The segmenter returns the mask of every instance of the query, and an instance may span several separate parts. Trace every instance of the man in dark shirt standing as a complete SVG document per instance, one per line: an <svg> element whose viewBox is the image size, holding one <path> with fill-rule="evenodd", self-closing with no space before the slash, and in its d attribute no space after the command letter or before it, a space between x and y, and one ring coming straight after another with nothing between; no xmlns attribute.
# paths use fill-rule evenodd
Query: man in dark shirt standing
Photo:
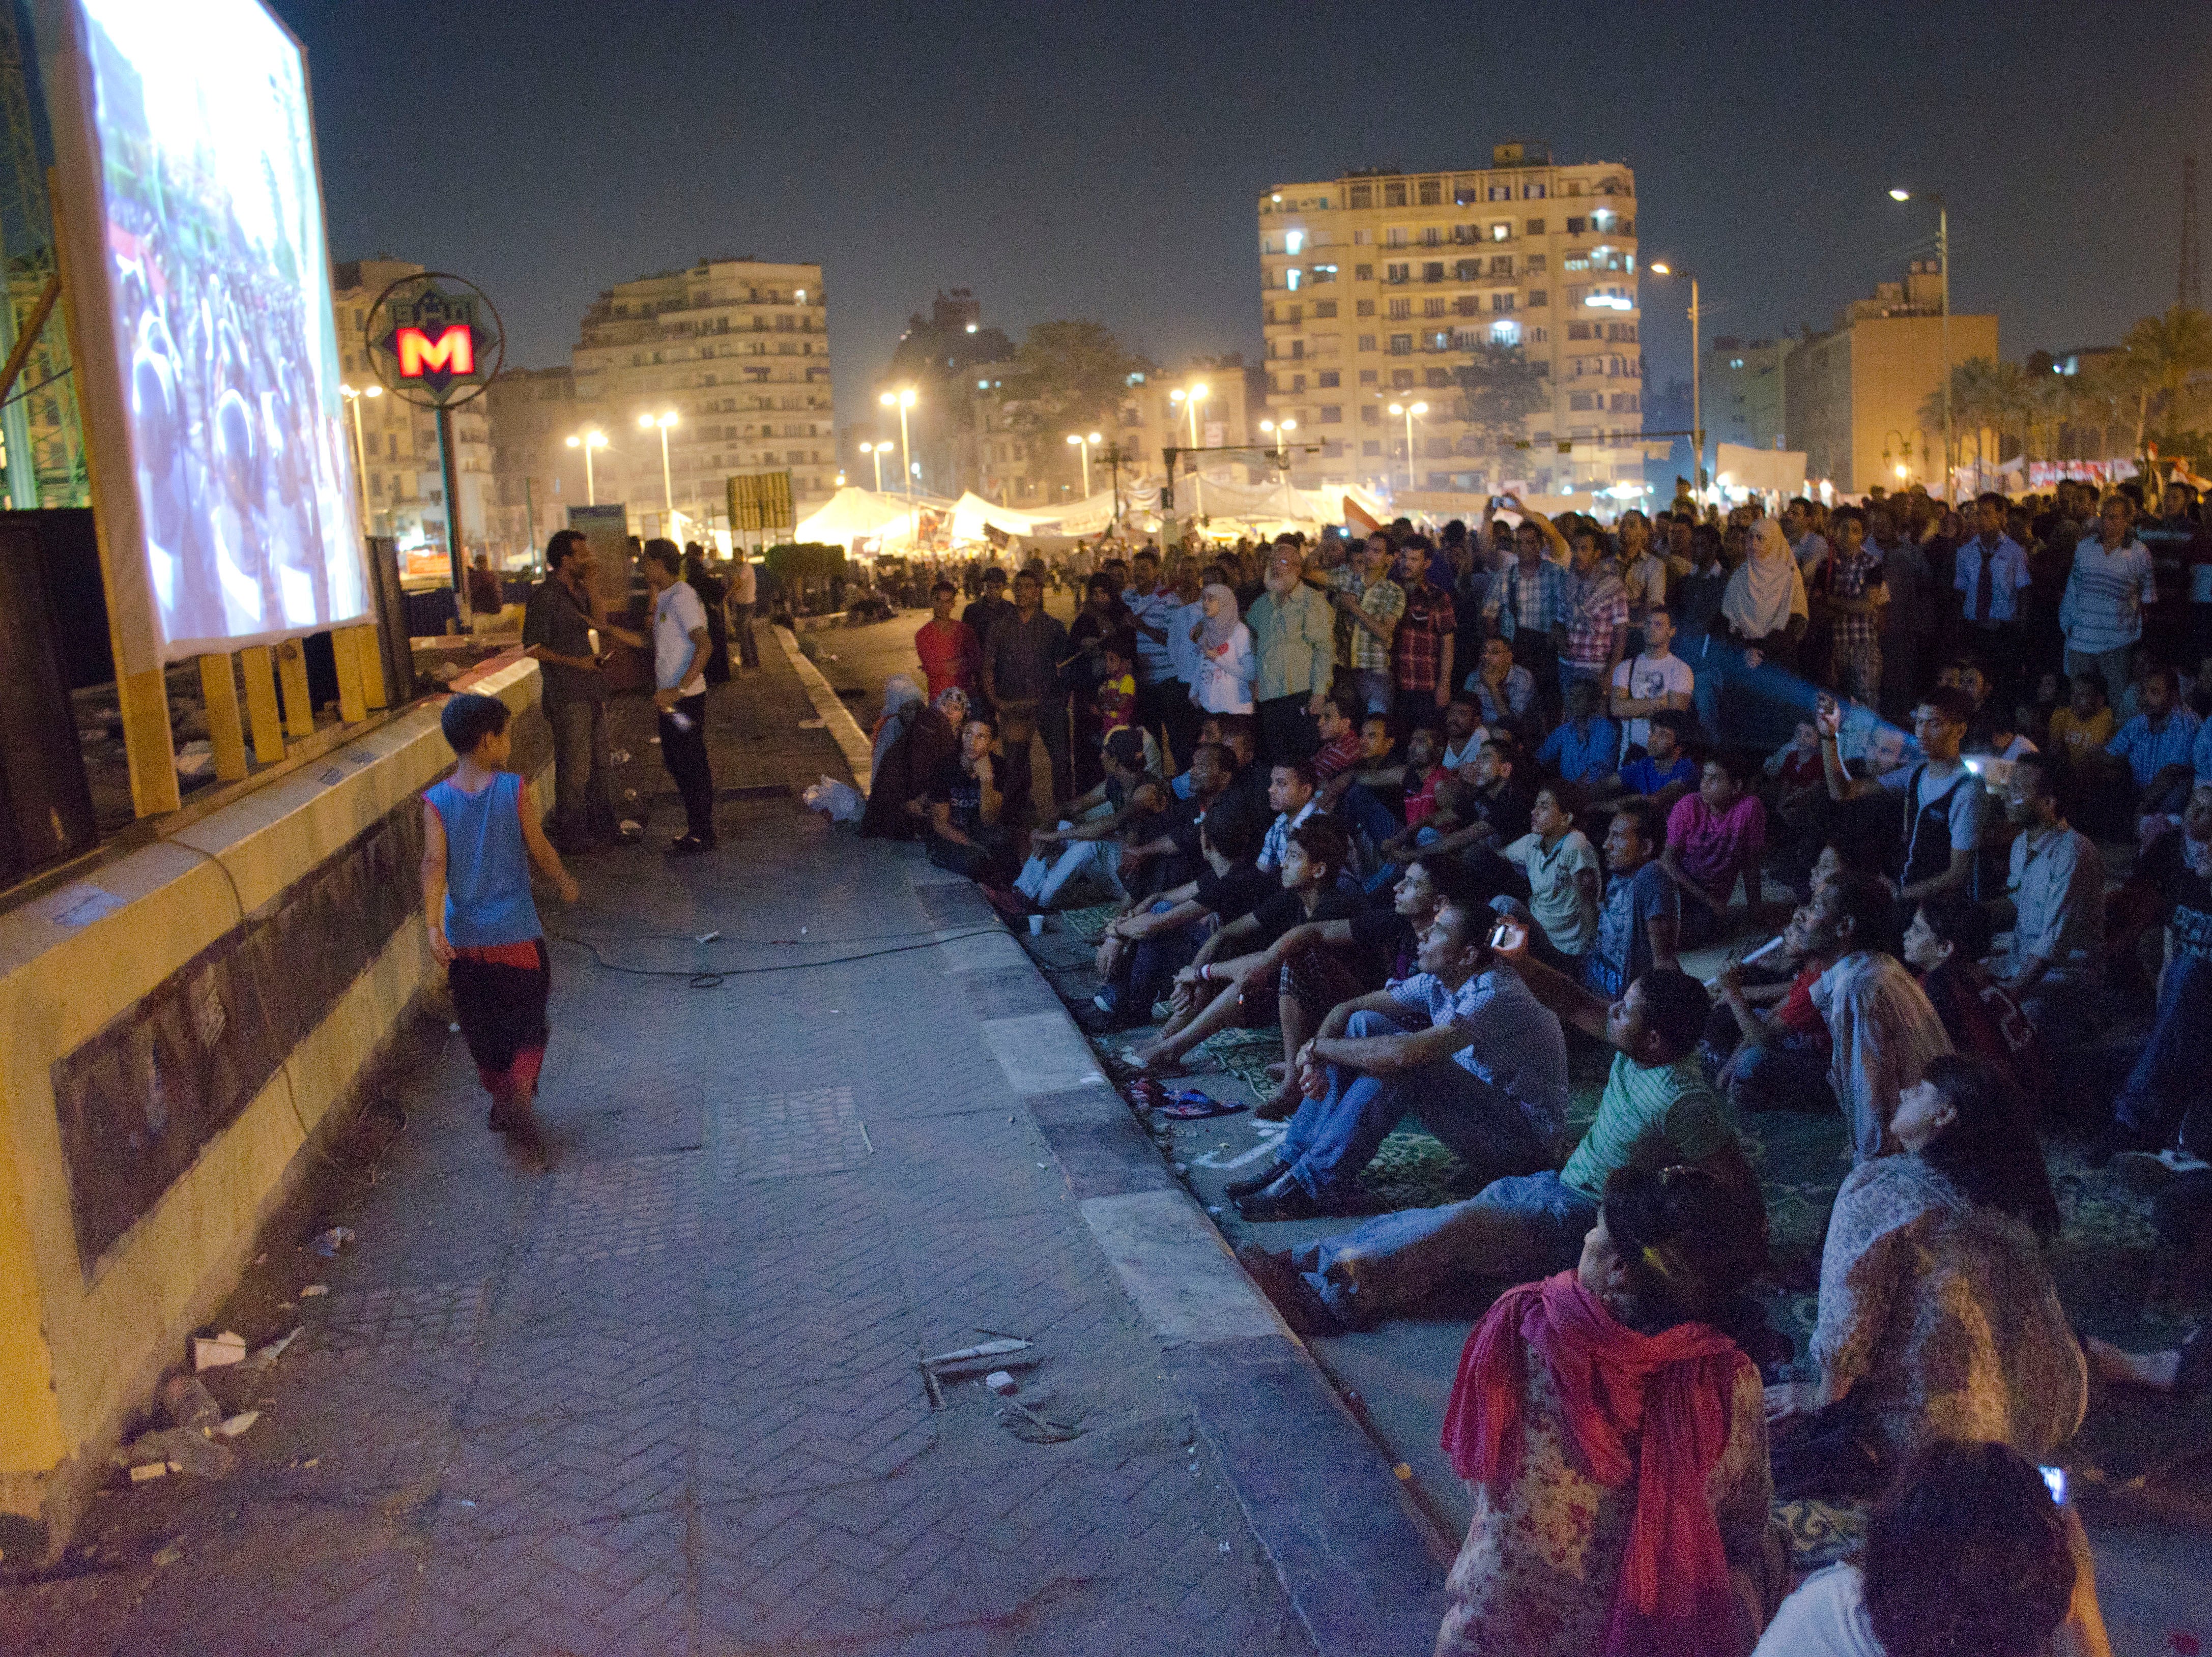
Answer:
<svg viewBox="0 0 2212 1657"><path fill-rule="evenodd" d="M592 587L589 543L580 531L566 529L555 532L547 544L547 576L533 589L526 603L521 635L526 653L538 662L544 682L544 704L556 749L556 800L550 838L559 850L572 855L588 851L614 836L615 816L609 791L605 677L590 635L601 616Z"/></svg>
<svg viewBox="0 0 2212 1657"><path fill-rule="evenodd" d="M1042 583L1036 574L1024 570L1014 582L1015 601L1010 611L995 621L984 641L983 691L999 713L1006 818L1015 826L1026 826L1031 783L1031 737L1042 737L1049 764L1054 799L1067 800L1073 793L1066 702L1059 676L1059 664L1070 654L1066 628L1042 609Z"/></svg>
<svg viewBox="0 0 2212 1657"><path fill-rule="evenodd" d="M1006 577L1004 571L993 566L985 569L981 574L982 596L969 603L963 611L961 619L980 644L988 641L992 627L1000 619L1012 613L1015 606L1006 598Z"/></svg>

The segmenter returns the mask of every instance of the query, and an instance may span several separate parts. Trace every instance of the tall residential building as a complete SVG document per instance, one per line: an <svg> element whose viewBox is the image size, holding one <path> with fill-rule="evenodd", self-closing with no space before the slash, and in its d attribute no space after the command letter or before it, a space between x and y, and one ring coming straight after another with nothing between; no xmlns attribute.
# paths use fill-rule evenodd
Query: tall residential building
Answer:
<svg viewBox="0 0 2212 1657"><path fill-rule="evenodd" d="M445 549L448 512L434 412L388 393L352 400L349 414L358 411L362 452L356 458L364 476L369 533L396 537L402 552ZM367 360L365 339L368 308L392 282L427 269L420 264L381 258L340 263L332 270L333 297L344 384L363 392L379 383ZM491 454L486 402L481 397L457 408L452 419L459 506L459 535L466 555L487 549L491 483Z"/></svg>
<svg viewBox="0 0 2212 1657"><path fill-rule="evenodd" d="M880 396L911 391L916 395L907 421L905 463L915 466L915 488L933 495L955 497L980 482L974 392L979 381L1004 373L1015 355L1015 346L1001 330L983 321L981 304L969 288L939 290L928 314L910 314L887 368L868 397L868 423L850 432L851 446L841 447L841 459L849 480L872 484L877 469L872 458L858 453L859 441L899 441L898 411L881 406ZM896 449L884 460L886 492L900 491L900 456Z"/></svg>
<svg viewBox="0 0 2212 1657"><path fill-rule="evenodd" d="M597 498L627 504L634 532L662 533L668 505L701 525L726 520L726 480L730 475L789 470L799 517L830 498L837 470L826 307L820 264L714 259L617 285L603 292L586 313L572 359L579 421L593 424L609 439L593 462ZM660 427L640 428L670 413L665 477Z"/></svg>
<svg viewBox="0 0 2212 1657"><path fill-rule="evenodd" d="M1877 484L1893 489L1907 480L1940 489L1943 462L1942 423L1923 419L1923 406L1942 386L1945 375L1941 276L1932 261L1914 262L1905 281L1879 283L1872 299L1853 302L1838 313L1832 330L1803 340L1784 361L1786 447L1805 452L1808 479L1855 495ZM1953 315L1948 323L1951 363L1998 356L1998 319L1995 315ZM1954 437L1961 451L1972 450L1971 434L1959 424Z"/></svg>
<svg viewBox="0 0 2212 1657"><path fill-rule="evenodd" d="M1380 489L1480 492L1512 482L1536 494L1583 494L1643 480L1642 389L1633 172L1620 162L1554 165L1543 144L1499 144L1488 169L1409 173L1383 169L1349 172L1333 180L1275 185L1257 201L1269 416L1324 445L1293 469L1294 481L1307 487L1356 483ZM1539 377L1538 405L1519 422L1527 449L1502 448L1470 420L1456 372L1486 343L1518 349ZM1388 409L1427 404L1414 424L1410 456L1404 416Z"/></svg>
<svg viewBox="0 0 2212 1657"><path fill-rule="evenodd" d="M1765 449L1783 446L1785 405L1783 363L1798 343L1792 338L1744 340L1731 335L1714 337L1703 371L1703 414L1709 445L1724 442Z"/></svg>
<svg viewBox="0 0 2212 1657"><path fill-rule="evenodd" d="M488 387L484 397L491 444L494 496L489 526L495 565L532 562L554 530L566 525L565 507L586 501L586 480L580 450L568 449L565 440L580 428L572 368L559 367L538 370L507 368Z"/></svg>
<svg viewBox="0 0 2212 1657"><path fill-rule="evenodd" d="M1162 477L1165 447L1193 447L1192 398L1197 396L1196 447L1242 446L1267 440L1248 401L1248 371L1233 360L1225 366L1194 365L1173 373L1148 370L1132 373L1117 407L1083 432L1044 434L1035 440L1017 428L998 373L978 373L971 395L977 493L1000 505L1040 510L1081 497L1084 477L1084 446L1067 444L1066 436L1099 434L1100 443L1089 446L1091 491L1108 490L1113 479L1109 451L1119 445L1122 483ZM1207 471L1230 470L1239 480L1259 476L1265 461L1256 454L1206 456ZM1188 489L1178 494L1179 509L1191 511Z"/></svg>

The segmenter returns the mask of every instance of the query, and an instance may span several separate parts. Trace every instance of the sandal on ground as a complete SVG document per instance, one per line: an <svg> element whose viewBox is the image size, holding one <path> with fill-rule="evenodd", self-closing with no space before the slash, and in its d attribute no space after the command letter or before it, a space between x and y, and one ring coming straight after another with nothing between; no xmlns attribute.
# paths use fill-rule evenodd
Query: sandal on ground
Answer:
<svg viewBox="0 0 2212 1657"><path fill-rule="evenodd" d="M1169 1096L1164 1103L1155 1108L1156 1115L1176 1120L1198 1120L1241 1113L1249 1108L1243 1104L1218 1101L1201 1092L1191 1089L1181 1089Z"/></svg>

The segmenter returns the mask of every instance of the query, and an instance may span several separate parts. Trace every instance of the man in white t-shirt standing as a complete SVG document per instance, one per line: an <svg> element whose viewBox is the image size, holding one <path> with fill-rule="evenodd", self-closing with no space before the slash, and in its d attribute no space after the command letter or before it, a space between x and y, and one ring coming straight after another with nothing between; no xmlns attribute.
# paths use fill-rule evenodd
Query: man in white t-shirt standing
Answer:
<svg viewBox="0 0 2212 1657"><path fill-rule="evenodd" d="M696 592L679 577L679 549L672 541L658 537L647 541L640 567L653 598L652 637L661 757L684 801L688 831L665 848L670 857L692 857L711 849L717 841L712 817L714 792L705 740L706 692L704 669L708 649L708 622L703 604Z"/></svg>
<svg viewBox="0 0 2212 1657"><path fill-rule="evenodd" d="M1693 699L1694 675L1689 665L1671 652L1674 628L1669 610L1656 604L1647 610L1644 621L1644 649L1615 666L1611 679L1609 707L1612 716L1623 723L1623 740L1629 748L1648 749L1650 715L1665 711L1690 709Z"/></svg>

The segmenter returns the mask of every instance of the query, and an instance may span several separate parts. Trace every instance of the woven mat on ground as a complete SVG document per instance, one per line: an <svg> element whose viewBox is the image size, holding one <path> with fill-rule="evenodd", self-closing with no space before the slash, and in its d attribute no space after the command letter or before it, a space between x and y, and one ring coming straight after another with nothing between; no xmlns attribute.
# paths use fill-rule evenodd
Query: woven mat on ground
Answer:
<svg viewBox="0 0 2212 1657"><path fill-rule="evenodd" d="M1095 941L1103 937L1106 925L1118 911L1120 906L1113 903L1104 903L1085 907L1064 909L1060 912L1060 919L1066 930L1086 940Z"/></svg>
<svg viewBox="0 0 2212 1657"><path fill-rule="evenodd" d="M1849 1557L1863 1545L1870 1508L1864 1504L1811 1499L1775 1502L1771 1513L1789 1535L1793 1569L1800 1577Z"/></svg>

